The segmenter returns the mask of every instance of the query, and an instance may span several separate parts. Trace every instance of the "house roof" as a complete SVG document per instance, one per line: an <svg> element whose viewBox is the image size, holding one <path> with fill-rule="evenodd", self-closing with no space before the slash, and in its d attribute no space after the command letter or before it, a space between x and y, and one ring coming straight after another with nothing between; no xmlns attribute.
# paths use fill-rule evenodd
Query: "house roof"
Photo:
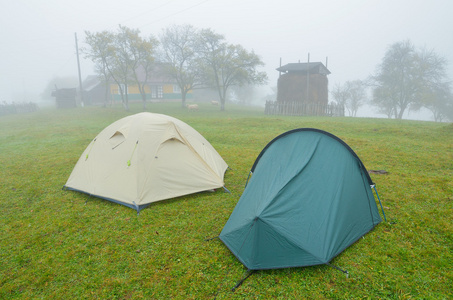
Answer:
<svg viewBox="0 0 453 300"><path fill-rule="evenodd" d="M82 84L83 88L83 90L88 91L92 90L94 88L99 85L101 81L100 80L98 75L88 75Z"/></svg>
<svg viewBox="0 0 453 300"><path fill-rule="evenodd" d="M156 63L153 67L153 71L149 73L147 78L146 83L150 85L155 85L172 84L176 83L174 79L170 77L165 75L163 71L163 65ZM89 91L103 83L99 75L88 75L82 84L85 91ZM137 76L140 81L144 81L145 73L143 67L139 66L137 69ZM112 78L109 83L115 83Z"/></svg>
<svg viewBox="0 0 453 300"><path fill-rule="evenodd" d="M327 75L331 73L321 62L312 62L308 63L290 63L280 67L276 69L277 71L286 73L291 72L305 72L309 71L311 73L318 73Z"/></svg>
<svg viewBox="0 0 453 300"><path fill-rule="evenodd" d="M152 70L148 75L146 82L149 84L171 84L176 83L174 79L166 75L164 71L164 64L160 63L155 63L153 66ZM140 81L144 81L146 73L145 72L144 67L140 66L137 69L137 75Z"/></svg>

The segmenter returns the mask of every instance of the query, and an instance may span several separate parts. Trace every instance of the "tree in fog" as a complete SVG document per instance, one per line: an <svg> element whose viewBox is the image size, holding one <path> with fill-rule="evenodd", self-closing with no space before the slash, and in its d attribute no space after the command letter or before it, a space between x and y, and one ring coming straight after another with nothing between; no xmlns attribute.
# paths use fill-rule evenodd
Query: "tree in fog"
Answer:
<svg viewBox="0 0 453 300"><path fill-rule="evenodd" d="M202 77L200 68L198 64L199 58L196 51L197 31L192 25L173 25L163 30L163 31L160 37L162 52L161 58L163 63L163 70L166 75L174 80L175 80L181 91L182 102L182 106L185 107L187 93L197 87L202 86Z"/></svg>
<svg viewBox="0 0 453 300"><path fill-rule="evenodd" d="M417 50L410 41L405 41L396 43L390 46L385 55L381 64L378 68L376 74L372 77L374 86L372 104L378 107L379 111L390 117L401 119L405 111L409 109L413 110L417 110L424 106L427 101L433 104L433 102L427 100L427 95L432 95L441 90L439 87L446 82L445 60L436 55L433 51L421 50Z"/></svg>
<svg viewBox="0 0 453 300"><path fill-rule="evenodd" d="M225 103L228 90L231 86L237 85L241 86L245 84L263 84L267 81L267 77L266 73L257 71L257 67L265 65L253 51L249 52L240 45L235 45L227 44L223 35L218 34L209 29L204 29L200 31L197 49L201 55L202 69L204 75L204 79L207 84L217 89L220 101L220 109L225 110Z"/></svg>
<svg viewBox="0 0 453 300"><path fill-rule="evenodd" d="M256 96L256 87L253 85L245 84L243 85L236 85L231 87L229 95L233 95L236 100L238 104L245 105L251 105L253 101Z"/></svg>
<svg viewBox="0 0 453 300"><path fill-rule="evenodd" d="M445 83L437 85L426 90L423 96L423 101L422 105L433 113L433 117L436 122L441 122L447 119L453 121L453 95L452 95L450 83L446 82Z"/></svg>
<svg viewBox="0 0 453 300"><path fill-rule="evenodd" d="M335 86L332 92L332 96L333 96L338 105L345 107L348 111L349 115L355 117L359 108L364 104L366 99L366 95L365 86L361 80L356 80L350 81L345 82L342 86L338 84Z"/></svg>
<svg viewBox="0 0 453 300"><path fill-rule="evenodd" d="M156 70L155 58L154 55L156 50L159 43L157 39L151 35L146 39L144 39L140 45L137 50L138 54L139 68L142 70L143 74L142 80L137 74L137 69L134 69L133 77L139 88L142 97L143 105L143 109L146 110L146 93L145 86L148 81L150 77Z"/></svg>
<svg viewBox="0 0 453 300"><path fill-rule="evenodd" d="M265 95L262 99L263 102L265 103L269 101L273 102L276 101L277 97L278 90L277 86L272 86L271 88L271 92Z"/></svg>
<svg viewBox="0 0 453 300"><path fill-rule="evenodd" d="M168 27L161 36L162 46L162 54L160 58L163 62L160 66L164 75L174 79L181 89L182 97L182 105L185 105L186 94L195 87L214 88L218 91L221 104L221 110L224 110L227 93L230 87L235 86L262 84L266 82L267 78L266 73L257 71L257 67L265 65L253 51L249 52L239 45L228 45L223 36L215 33L209 29L198 31L190 25ZM146 108L146 98L145 85L151 72L157 71L153 68L154 57L158 41L152 37L145 39L141 39L139 30L130 29L120 25L116 33L105 31L98 33L86 32L86 42L90 47L82 50L86 56L96 63L97 69L106 84L106 94L108 94L109 79L117 84L124 108L129 110L127 85L136 84L142 97L144 108Z"/></svg>
<svg viewBox="0 0 453 300"><path fill-rule="evenodd" d="M129 108L127 86L130 84L136 84L141 95L143 103L143 107L146 108L146 96L145 85L152 70L154 59L153 55L158 43L156 39L151 36L147 39L140 38L140 31L128 28L120 25L117 32L104 31L99 33L93 33L86 31L86 43L90 47L81 49L86 57L91 59L96 65L96 69L106 86L106 103L109 92L109 84L112 79L117 84L119 92L121 96L123 106L127 111Z"/></svg>
<svg viewBox="0 0 453 300"><path fill-rule="evenodd" d="M348 86L344 84L345 85L336 84L333 89L331 93L333 97L337 104L343 107L345 107L349 96Z"/></svg>
<svg viewBox="0 0 453 300"><path fill-rule="evenodd" d="M85 54L85 58L91 59L95 64L95 68L100 78L101 82L103 82L105 86L105 91L104 106L106 106L108 99L110 88L109 84L112 76L113 64L112 55L113 57L115 49L113 44L114 38L114 34L110 32L106 31L95 33L85 31L86 38L85 39L85 43L90 47L84 47L80 50Z"/></svg>
<svg viewBox="0 0 453 300"><path fill-rule="evenodd" d="M417 91L416 76L413 71L416 67L416 63L414 57L415 51L414 46L408 41L393 44L387 51L377 73L374 77L376 87L373 92L373 103L378 107L380 112L386 113L390 118L392 115L396 118L401 119L404 112L409 106L417 101Z"/></svg>
<svg viewBox="0 0 453 300"><path fill-rule="evenodd" d="M115 36L114 43L115 51L113 57L114 63L114 67L112 74L112 76L118 85L119 91L122 99L123 107L127 110L129 110L128 84L132 83L131 75L135 66L136 68L136 62L133 58L132 50L133 46L133 39L137 36L139 31L130 29L124 26L119 25L119 29Z"/></svg>
<svg viewBox="0 0 453 300"><path fill-rule="evenodd" d="M144 111L146 108L146 93L145 86L154 68L154 53L159 42L152 36L151 36L146 39L140 38L140 31L128 28L120 25L120 29L117 40L118 50L121 59L119 61L124 67L120 68L122 76L126 83L133 83L137 86L141 95Z"/></svg>
<svg viewBox="0 0 453 300"><path fill-rule="evenodd" d="M350 116L356 117L357 112L360 107L365 103L366 99L366 94L365 87L362 82L361 80L356 80L352 81L347 81L345 84L348 91L348 98L346 102L346 107L349 112Z"/></svg>
<svg viewBox="0 0 453 300"><path fill-rule="evenodd" d="M434 120L437 122L441 122L448 119L448 120L453 121L453 95L451 89L450 83L445 83L442 85L440 85L433 89L431 93L425 99L424 106L430 110L433 114Z"/></svg>
<svg viewBox="0 0 453 300"><path fill-rule="evenodd" d="M420 73L419 75L421 83L421 102L416 104L414 107L418 109L423 106L431 111L436 122L440 122L446 119L449 119L453 120L449 114L449 109L453 104L453 96L451 90L451 82L447 80L446 69L447 63L446 59L443 58L434 53L433 50L422 49L417 55L420 62Z"/></svg>
<svg viewBox="0 0 453 300"><path fill-rule="evenodd" d="M444 114L446 118L447 119L453 122L453 100L450 96L450 101L448 101L443 112L443 116Z"/></svg>

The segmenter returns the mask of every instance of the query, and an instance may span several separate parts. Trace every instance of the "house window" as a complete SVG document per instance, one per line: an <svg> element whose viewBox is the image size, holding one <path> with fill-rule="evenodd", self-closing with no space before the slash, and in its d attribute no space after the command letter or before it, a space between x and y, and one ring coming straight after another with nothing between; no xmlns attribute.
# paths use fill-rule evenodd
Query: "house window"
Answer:
<svg viewBox="0 0 453 300"><path fill-rule="evenodd" d="M181 90L179 86L177 85L173 85L173 93L181 93Z"/></svg>
<svg viewBox="0 0 453 300"><path fill-rule="evenodd" d="M151 98L163 98L163 87L161 86L153 86L149 87L151 88Z"/></svg>

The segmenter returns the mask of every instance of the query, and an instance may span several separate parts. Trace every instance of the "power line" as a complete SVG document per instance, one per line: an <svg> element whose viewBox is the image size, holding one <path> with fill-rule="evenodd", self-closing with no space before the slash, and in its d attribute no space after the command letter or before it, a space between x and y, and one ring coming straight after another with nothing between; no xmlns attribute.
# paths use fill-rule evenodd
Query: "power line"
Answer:
<svg viewBox="0 0 453 300"><path fill-rule="evenodd" d="M149 13L152 11L155 11L161 8L170 4L170 3L175 1L176 0L171 0L161 5L150 9L144 12L134 16L130 17L130 18L123 21L121 22L123 23L127 22L136 18L140 17Z"/></svg>
<svg viewBox="0 0 453 300"><path fill-rule="evenodd" d="M162 18L156 20L152 22L145 24L141 26L140 27L140 28L143 27L159 22L168 18L176 15L187 11L191 9L201 5L211 0L205 0L203 1L198 3L185 9L183 9L172 14L166 16Z"/></svg>

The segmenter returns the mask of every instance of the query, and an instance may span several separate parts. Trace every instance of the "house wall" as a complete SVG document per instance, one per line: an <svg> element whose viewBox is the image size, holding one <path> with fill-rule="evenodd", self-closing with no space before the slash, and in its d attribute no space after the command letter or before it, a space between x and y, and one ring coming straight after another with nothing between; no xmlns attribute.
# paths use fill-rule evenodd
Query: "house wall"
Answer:
<svg viewBox="0 0 453 300"><path fill-rule="evenodd" d="M76 95L77 93L75 88L65 88L63 89L59 89L53 92L52 96L56 97L56 104L57 108L72 108L77 106L76 103Z"/></svg>
<svg viewBox="0 0 453 300"><path fill-rule="evenodd" d="M327 76L320 74L313 74L309 75L308 98L307 100L307 75L303 73L298 73L294 72L281 75L278 80L277 87L278 88L277 95L277 102L284 103L291 102L314 103L328 105L328 81Z"/></svg>
<svg viewBox="0 0 453 300"><path fill-rule="evenodd" d="M174 90L174 84L161 84L151 85L147 84L145 87L146 99L160 99L164 100L171 99L181 99L181 92ZM137 85L128 85L127 89L128 95L128 100L142 100L141 94ZM114 100L118 100L121 101L121 95L117 84L111 84L111 94ZM192 98L192 91L189 91L185 98L189 98L188 99Z"/></svg>
<svg viewBox="0 0 453 300"><path fill-rule="evenodd" d="M84 104L86 105L90 105L103 104L106 102L105 97L105 86L101 85L99 85L89 91L84 91ZM108 99L106 100L109 101L111 95L107 95Z"/></svg>
<svg viewBox="0 0 453 300"><path fill-rule="evenodd" d="M138 86L139 85L128 85L128 93L131 94L140 94L140 92ZM150 87L147 85L144 86L145 93L151 93Z"/></svg>

